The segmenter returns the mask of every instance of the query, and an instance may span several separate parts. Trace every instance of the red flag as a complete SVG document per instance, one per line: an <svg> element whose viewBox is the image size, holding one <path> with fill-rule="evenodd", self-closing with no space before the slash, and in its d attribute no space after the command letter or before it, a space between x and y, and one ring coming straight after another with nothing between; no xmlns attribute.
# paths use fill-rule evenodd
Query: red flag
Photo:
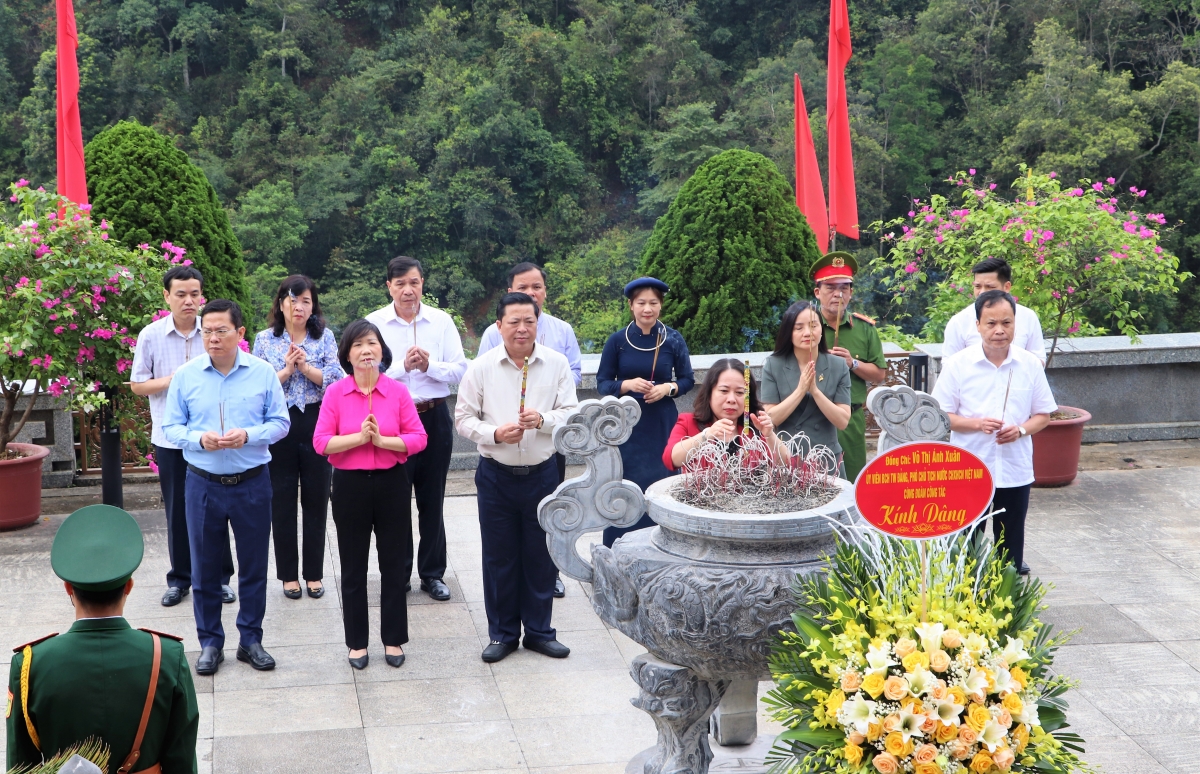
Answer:
<svg viewBox="0 0 1200 774"><path fill-rule="evenodd" d="M57 0L57 10L57 188L60 195L78 204L88 203L85 171L84 154L78 97L80 83L76 51L78 46L78 39L73 4L73 0Z"/></svg>
<svg viewBox="0 0 1200 774"><path fill-rule="evenodd" d="M816 237L817 244L822 253L828 252L829 231L825 197L800 79L795 73L794 89L795 97L795 162L796 202L799 209L805 216Z"/></svg>
<svg viewBox="0 0 1200 774"><path fill-rule="evenodd" d="M845 68L852 55L849 24L846 0L831 0L831 11L828 58L827 101L827 119L829 154L829 222L833 230L855 239L859 236L854 174L844 73Z"/></svg>

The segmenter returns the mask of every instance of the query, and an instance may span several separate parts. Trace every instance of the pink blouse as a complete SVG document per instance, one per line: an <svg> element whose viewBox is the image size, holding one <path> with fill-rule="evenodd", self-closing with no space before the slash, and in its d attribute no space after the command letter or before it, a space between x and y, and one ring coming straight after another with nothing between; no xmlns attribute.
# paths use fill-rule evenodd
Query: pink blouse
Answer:
<svg viewBox="0 0 1200 774"><path fill-rule="evenodd" d="M344 470L382 470L406 461L408 457L425 449L427 442L427 435L407 388L400 383L381 373L373 390L371 408L376 418L380 433L386 437L401 437L407 448L407 453L382 449L370 443L328 456L333 467ZM362 424L368 414L368 399L357 386L353 376L349 376L328 387L324 395L313 436L313 447L317 453L324 454L331 438L360 432Z"/></svg>

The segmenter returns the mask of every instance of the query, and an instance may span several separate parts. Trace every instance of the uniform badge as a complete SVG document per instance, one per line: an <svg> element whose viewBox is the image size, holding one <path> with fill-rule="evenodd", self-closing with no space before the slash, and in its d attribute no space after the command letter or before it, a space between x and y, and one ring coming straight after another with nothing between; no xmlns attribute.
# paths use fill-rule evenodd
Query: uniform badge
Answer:
<svg viewBox="0 0 1200 774"><path fill-rule="evenodd" d="M823 381L824 379L824 375L822 374L818 376L818 382Z"/></svg>
<svg viewBox="0 0 1200 774"><path fill-rule="evenodd" d="M6 719L10 718L13 704L13 700L14 696L10 688L7 694L6 712L5 715Z"/></svg>
<svg viewBox="0 0 1200 774"><path fill-rule="evenodd" d="M841 268L845 266L845 261L841 256L837 256L832 259L831 265L836 268Z"/></svg>

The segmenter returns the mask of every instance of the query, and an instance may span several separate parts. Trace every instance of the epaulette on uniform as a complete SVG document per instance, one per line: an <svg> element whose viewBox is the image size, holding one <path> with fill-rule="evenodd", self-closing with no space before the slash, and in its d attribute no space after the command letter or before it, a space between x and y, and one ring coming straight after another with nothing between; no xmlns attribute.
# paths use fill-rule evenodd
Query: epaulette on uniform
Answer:
<svg viewBox="0 0 1200 774"><path fill-rule="evenodd" d="M857 319L861 320L873 326L876 325L876 320L872 318L862 314L856 313L852 313L852 316Z"/></svg>
<svg viewBox="0 0 1200 774"><path fill-rule="evenodd" d="M55 632L13 648L13 653L19 653L27 647L31 647L45 641L58 635L59 633Z"/></svg>
<svg viewBox="0 0 1200 774"><path fill-rule="evenodd" d="M139 627L138 631L154 634L174 640L179 642L183 642L183 637L143 627Z"/></svg>

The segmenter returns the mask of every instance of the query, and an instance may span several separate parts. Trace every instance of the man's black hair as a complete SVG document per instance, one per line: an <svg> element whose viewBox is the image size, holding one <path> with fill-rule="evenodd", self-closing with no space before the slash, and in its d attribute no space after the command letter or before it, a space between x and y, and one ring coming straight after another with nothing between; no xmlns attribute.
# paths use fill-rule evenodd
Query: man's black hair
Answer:
<svg viewBox="0 0 1200 774"><path fill-rule="evenodd" d="M191 280L199 280L203 288L203 278L201 273L194 266L175 265L163 275L163 288L169 292L171 289L171 283L176 280L184 281Z"/></svg>
<svg viewBox="0 0 1200 774"><path fill-rule="evenodd" d="M72 586L72 590L76 599L87 607L95 609L109 607L117 603L125 592L125 585L123 584L115 588L104 591L87 591Z"/></svg>
<svg viewBox="0 0 1200 774"><path fill-rule="evenodd" d="M244 319L242 311L237 303L231 300L225 299L215 299L205 303L198 316L202 320L204 316L208 314L226 312L229 314L231 322L235 328L244 328Z"/></svg>
<svg viewBox="0 0 1200 774"><path fill-rule="evenodd" d="M1014 316L1016 312L1016 302L1012 295L1005 291L997 289L984 292L976 298L974 304L977 322L980 318L984 309L1002 301L1006 301L1012 308Z"/></svg>
<svg viewBox="0 0 1200 774"><path fill-rule="evenodd" d="M424 278L424 273L423 268L419 260L406 256L398 256L391 259L387 265L387 281L389 282L396 278L406 276L413 268L417 269L419 275Z"/></svg>
<svg viewBox="0 0 1200 774"><path fill-rule="evenodd" d="M995 273L1000 281L1003 283L1011 282L1012 271L1010 266L1004 259L995 257L989 257L975 264L972 269L972 273L977 275L982 274Z"/></svg>
<svg viewBox="0 0 1200 774"><path fill-rule="evenodd" d="M534 309L535 313L535 317L540 317L540 311L536 302L531 296L525 293L517 292L511 292L502 296L498 303L497 308L496 317L497 321L501 320L506 312L506 308L511 305L531 305Z"/></svg>
<svg viewBox="0 0 1200 774"><path fill-rule="evenodd" d="M511 288L514 280L516 276L532 271L539 271L544 284L547 282L547 276L545 270L541 267L531 262L521 262L512 267L507 273L507 286Z"/></svg>

